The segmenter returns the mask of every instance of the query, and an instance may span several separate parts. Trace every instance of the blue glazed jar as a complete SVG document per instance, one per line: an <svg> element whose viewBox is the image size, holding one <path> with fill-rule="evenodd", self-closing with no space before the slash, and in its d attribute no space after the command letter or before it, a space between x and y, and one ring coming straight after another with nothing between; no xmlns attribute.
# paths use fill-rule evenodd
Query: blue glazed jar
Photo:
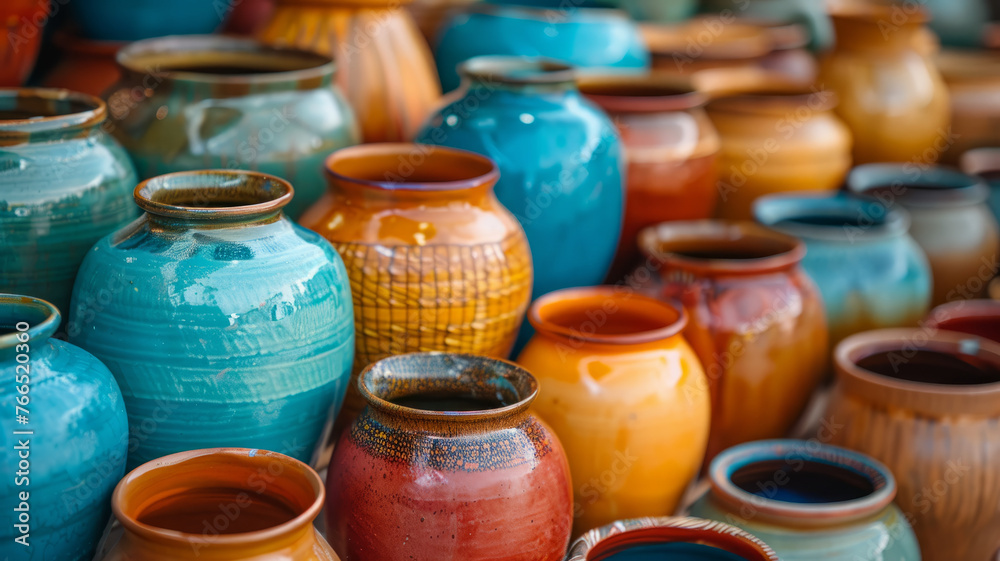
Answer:
<svg viewBox="0 0 1000 561"><path fill-rule="evenodd" d="M622 143L611 120L577 90L571 67L559 62L511 57L479 57L462 64L463 86L450 102L432 116L427 126L418 134L417 142L470 150L491 157L500 167L500 178L495 190L500 202L517 217L527 236L534 266L533 298L563 288L601 284L614 256L623 221L624 193L623 188L624 160ZM515 355L531 335L526 321L515 349Z"/></svg>
<svg viewBox="0 0 1000 561"><path fill-rule="evenodd" d="M0 294L0 368L8 382L0 386L0 397L10 410L0 420L3 436L1 458L9 471L0 484L0 500L7 510L0 532L0 558L36 561L90 561L109 517L111 493L124 473L129 438L125 407L119 387L108 368L82 349L52 337L61 322L58 310L48 302L30 297ZM28 546L14 541L20 537Z"/></svg>
<svg viewBox="0 0 1000 561"><path fill-rule="evenodd" d="M803 193L791 195L772 195L760 198L754 205L754 214L759 223L801 239L808 249L801 265L817 285L824 303L832 347L844 338L858 332L887 327L916 326L929 310L932 286L930 266L924 252L908 233L910 221L908 212L900 207L886 208L877 200L840 193Z"/></svg>
<svg viewBox="0 0 1000 561"><path fill-rule="evenodd" d="M134 41L154 37L211 33L221 26L226 16L240 1L172 0L168 2L161 0L74 0L70 2L59 2L63 5L69 4L73 9L75 21L80 25L83 36L93 40L106 41Z"/></svg>
<svg viewBox="0 0 1000 561"><path fill-rule="evenodd" d="M292 223L281 211L294 194L291 185L276 177L252 172L204 171L169 174L142 182L135 190L136 203L147 212L132 224L100 240L84 260L76 282L68 327L70 340L102 359L120 383L128 412L133 444L127 461L130 468L169 453L211 447L246 447L272 450L308 462L329 414L338 410L346 391L354 344L352 301L344 265L334 248L319 236Z"/></svg>
<svg viewBox="0 0 1000 561"><path fill-rule="evenodd" d="M906 516L893 502L897 491L894 477L886 466L864 454L810 440L763 440L742 444L725 450L712 461L709 471L711 490L690 507L691 515L733 525L752 533L770 546L782 561L920 561L921 557L916 538ZM831 423L820 431L834 431L843 426Z"/></svg>
<svg viewBox="0 0 1000 561"><path fill-rule="evenodd" d="M482 55L507 55L552 58L582 69L591 69L642 72L650 66L650 55L636 24L622 11L604 7L591 0L554 1L538 0L505 1L493 0L479 4L474 4L452 17L441 30L435 53L438 72L445 92L455 89L461 83L457 68L463 61ZM569 9L550 8L552 3Z"/></svg>
<svg viewBox="0 0 1000 561"><path fill-rule="evenodd" d="M100 99L82 94L51 89L0 90L0 292L31 295L51 302L59 309L68 309L74 279L79 266L90 247L100 238L133 219L140 213L130 197L136 181L136 173L126 152L101 127L106 121L106 106Z"/></svg>

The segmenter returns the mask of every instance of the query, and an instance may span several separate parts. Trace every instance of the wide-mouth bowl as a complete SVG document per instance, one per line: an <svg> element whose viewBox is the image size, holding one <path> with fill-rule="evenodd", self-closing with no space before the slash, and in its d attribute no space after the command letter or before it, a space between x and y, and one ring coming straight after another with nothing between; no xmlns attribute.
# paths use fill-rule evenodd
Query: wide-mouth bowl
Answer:
<svg viewBox="0 0 1000 561"><path fill-rule="evenodd" d="M807 111L806 118L815 113L821 113L833 110L838 104L837 94L829 90L823 90L786 81L770 83L741 91L739 88L729 91L721 90L707 106L708 110L715 113L724 112L728 113L782 115L801 120L798 115L800 108Z"/></svg>
<svg viewBox="0 0 1000 561"><path fill-rule="evenodd" d="M707 101L705 94L699 91L686 78L650 74L644 76L612 75L580 77L577 81L578 88L586 97L608 112L618 113L640 113L681 111L690 110L703 106Z"/></svg>
<svg viewBox="0 0 1000 561"><path fill-rule="evenodd" d="M394 191L451 191L468 189L494 184L499 177L497 165L489 158L470 151L430 145L405 143L379 143L354 146L337 150L325 160L326 173L336 183L348 185L359 185L371 188Z"/></svg>
<svg viewBox="0 0 1000 561"><path fill-rule="evenodd" d="M0 351L16 348L17 345L39 341L52 336L59 326L61 319L60 311L53 304L41 299L27 296L8 294L0 294Z"/></svg>
<svg viewBox="0 0 1000 561"><path fill-rule="evenodd" d="M494 83L510 85L546 85L569 84L573 82L575 75L573 67L565 63L545 58L490 55L475 57L459 64L457 71L460 76L487 84Z"/></svg>
<svg viewBox="0 0 1000 561"><path fill-rule="evenodd" d="M902 235L908 232L910 224L909 213L902 208L887 208L877 200L869 197L817 191L767 195L756 200L753 206L754 217L760 224L799 238L846 242L862 241Z"/></svg>
<svg viewBox="0 0 1000 561"><path fill-rule="evenodd" d="M202 170L198 171L178 172L153 177L138 184L134 191L134 197L137 205L149 214L176 219L222 221L237 221L260 218L275 215L293 199L294 191L290 183L278 177L257 172L237 170Z"/></svg>
<svg viewBox="0 0 1000 561"><path fill-rule="evenodd" d="M848 175L846 181L847 189L853 193L864 194L875 197L888 206L897 199L903 204L922 207L946 205L959 206L978 204L984 202L988 198L989 191L982 179L945 166L930 166L923 169L909 164L897 164L881 163L856 166Z"/></svg>
<svg viewBox="0 0 1000 561"><path fill-rule="evenodd" d="M1000 302L986 299L976 299L974 300L960 300L943 304L933 309L927 317L926 326L984 337L1000 343Z"/></svg>
<svg viewBox="0 0 1000 561"><path fill-rule="evenodd" d="M22 89L0 89L0 141L26 139L33 134L52 132L68 132L97 126L105 120L107 112L105 103L97 97L62 89L44 88L26 88Z"/></svg>

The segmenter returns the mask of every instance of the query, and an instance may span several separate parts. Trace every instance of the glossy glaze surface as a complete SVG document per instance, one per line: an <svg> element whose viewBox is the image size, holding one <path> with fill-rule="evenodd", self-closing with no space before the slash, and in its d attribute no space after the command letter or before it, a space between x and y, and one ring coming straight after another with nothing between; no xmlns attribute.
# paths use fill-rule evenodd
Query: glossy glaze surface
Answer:
<svg viewBox="0 0 1000 561"><path fill-rule="evenodd" d="M25 90L0 91L0 195L0 292L32 295L50 301L60 309L68 311L71 291L78 267L94 242L139 215L132 201L131 193L136 181L136 174L127 154L103 129L107 108L99 99L62 90Z"/></svg>
<svg viewBox="0 0 1000 561"><path fill-rule="evenodd" d="M0 8L0 21L4 22L0 28L0 87L17 87L22 85L32 71L42 40L42 28L49 18L49 2L34 0L6 0ZM40 27L37 22L43 22Z"/></svg>
<svg viewBox="0 0 1000 561"><path fill-rule="evenodd" d="M931 369L939 383L914 382L871 372L857 366L857 362L875 353L889 352L896 364L906 364L905 356L912 356L913 349L938 352L995 369L1000 367L1000 345L967 335L926 328L902 330L879 330L856 335L840 343L835 354L838 382L824 416L844 426L834 433L830 442L863 452L885 463L896 476L899 489L897 501L904 514L911 520L925 561L950 561L956 559L990 559L1000 545L1000 512L995 508L1000 500L1000 490L994 485L1000 449L1000 381L970 385L948 384L949 370L937 368Z"/></svg>
<svg viewBox="0 0 1000 561"><path fill-rule="evenodd" d="M416 24L404 7L410 1L374 0L277 0L271 19L258 36L265 42L281 45L291 45L328 54L338 63L337 83L356 112L364 143L409 141L438 102L441 93L431 53Z"/></svg>
<svg viewBox="0 0 1000 561"><path fill-rule="evenodd" d="M50 304L33 298L0 294L0 367L9 377L0 394L11 410L3 421L3 461L11 473L0 485L0 499L9 505L8 523L0 531L0 557L30 561L91 561L109 514L108 502L115 484L124 473L129 440L127 420L121 392L109 370L93 356L71 344L52 338L60 322L59 312ZM25 415L27 423L17 423L15 413ZM28 547L14 540L23 535Z"/></svg>
<svg viewBox="0 0 1000 561"><path fill-rule="evenodd" d="M287 206L286 213L295 220L325 192L321 162L333 150L358 143L359 138L353 113L332 83L336 67L329 57L305 51L271 48L252 40L215 36L161 38L138 42L119 52L118 58L123 74L121 81L106 92L113 132L129 152L142 179L166 173L204 169L247 169L275 175L295 183L297 197Z"/></svg>
<svg viewBox="0 0 1000 561"><path fill-rule="evenodd" d="M699 360L681 334L687 320L682 310L630 291L609 287L558 290L535 301L528 316L537 333L516 360L539 379L539 394L532 409L551 426L567 451L574 484L574 536L623 518L674 514L690 481L698 472L707 442L710 419L708 386Z"/></svg>
<svg viewBox="0 0 1000 561"><path fill-rule="evenodd" d="M569 541L572 518L572 497L569 468L561 445L550 429L527 411L538 389L530 373L506 361L475 356L439 353L397 355L372 364L361 377L360 389L369 405L339 441L330 462L326 511L327 535L345 561L401 561L413 559L494 559L506 561L560 561ZM421 409L396 404L397 399L419 397L469 397L486 404L477 410Z"/></svg>
<svg viewBox="0 0 1000 561"><path fill-rule="evenodd" d="M225 448L196 450L169 455L136 468L117 485L112 502L115 516L124 529L121 539L109 552L106 561L171 561L200 559L235 561L339 561L339 557L312 525L324 504L324 488L319 475L305 464L278 453L256 449Z"/></svg>
<svg viewBox="0 0 1000 561"><path fill-rule="evenodd" d="M135 41L155 37L212 33L222 25L224 17L228 12L225 5L217 5L201 0L180 0L176 2L165 3L160 0L82 0L74 1L71 7L75 20L80 26L85 36L95 40L124 41Z"/></svg>
<svg viewBox="0 0 1000 561"><path fill-rule="evenodd" d="M785 436L799 417L827 367L828 337L822 302L818 290L799 265L805 251L803 244L794 238L746 222L696 221L667 223L644 230L638 240L649 261L649 270L642 269L636 272L636 280L659 274L651 289L660 299L681 302L690 318L683 335L700 358L705 369L712 400L712 426L707 455L709 459L727 447L747 441Z"/></svg>
<svg viewBox="0 0 1000 561"><path fill-rule="evenodd" d="M337 412L346 389L354 345L351 297L346 271L334 248L321 237L294 224L280 212L292 195L291 185L277 178L251 172L206 171L164 175L138 185L134 196L146 213L128 226L100 240L87 255L76 284L68 329L70 340L104 360L122 386L135 445L128 458L132 467L166 454L209 446L253 446L269 448L308 462L330 411Z"/></svg>
<svg viewBox="0 0 1000 561"><path fill-rule="evenodd" d="M754 207L757 222L801 239L807 248L801 266L816 284L823 299L830 338L831 347L847 336L867 330L888 327L913 327L926 314L930 304L932 283L930 266L923 251L909 234L909 212L899 207L887 210L878 200L843 194L802 193L791 195L774 195L758 199Z"/></svg>

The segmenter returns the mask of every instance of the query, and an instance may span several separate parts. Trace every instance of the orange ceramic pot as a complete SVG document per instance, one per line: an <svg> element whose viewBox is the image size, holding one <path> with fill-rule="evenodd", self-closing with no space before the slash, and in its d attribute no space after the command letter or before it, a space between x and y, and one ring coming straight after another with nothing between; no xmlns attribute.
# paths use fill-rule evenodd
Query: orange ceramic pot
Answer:
<svg viewBox="0 0 1000 561"><path fill-rule="evenodd" d="M456 149L410 144L376 144L336 151L325 163L331 190L300 220L303 225L320 233L337 248L348 270L355 308L356 350L353 374L341 419L346 422L355 418L365 404L356 387L357 374L367 365L390 355L421 351L449 351L505 358L510 352L530 299L533 272L529 248L524 232L512 214L501 205L492 191L499 175L495 164L484 156Z"/></svg>
<svg viewBox="0 0 1000 561"><path fill-rule="evenodd" d="M851 135L847 127L833 112L838 97L828 90L805 89L789 85L782 86L723 97L708 104L708 114L721 137L718 190L720 199L716 215L721 218L742 220L752 218L752 203L761 196L778 192L834 190L840 186L851 165Z"/></svg>
<svg viewBox="0 0 1000 561"><path fill-rule="evenodd" d="M912 161L932 163L947 149L951 136L948 129L950 120L949 96L946 86L931 57L933 53L922 37L928 17L919 2L905 2L895 5L884 2L849 2L831 8L837 46L820 60L819 84L837 93L840 101L836 111L850 128L854 138L853 157L856 164L886 161Z"/></svg>
<svg viewBox="0 0 1000 561"><path fill-rule="evenodd" d="M838 381L825 414L834 443L866 453L886 464L896 476L899 489L896 501L913 526L925 561L943 561L991 559L1000 545L1000 487L997 483L997 466L1000 462L1000 345L992 341L929 326L919 329L896 329L871 331L850 337L837 346L835 359Z"/></svg>
<svg viewBox="0 0 1000 561"><path fill-rule="evenodd" d="M783 436L793 427L826 371L828 337L823 307L818 290L799 265L805 251L803 243L792 237L746 222L698 221L666 223L640 232L639 244L647 256L647 264L636 272L636 280L658 271L662 281L654 289L661 299L680 301L690 317L684 335L704 364L712 399L712 425L708 448L709 459L725 448L742 442Z"/></svg>
<svg viewBox="0 0 1000 561"><path fill-rule="evenodd" d="M402 6L411 0L278 0L270 21L258 36L266 42L315 50L333 56L338 66L337 83L356 113L365 143L411 140L442 95L430 50L412 17Z"/></svg>
<svg viewBox="0 0 1000 561"><path fill-rule="evenodd" d="M50 0L3 0L0 4L0 87L16 87L22 85L28 77L33 67L42 41L43 29L47 23L50 15Z"/></svg>
<svg viewBox="0 0 1000 561"><path fill-rule="evenodd" d="M622 518L673 514L692 478L697 475L707 443L710 419L708 386L700 362L681 334L687 322L684 310L639 294L629 289L608 287L562 289L535 300L527 317L537 332L517 360L537 377L540 390L532 408L554 429L568 455L574 487L574 536Z"/></svg>
<svg viewBox="0 0 1000 561"><path fill-rule="evenodd" d="M176 561L180 560L273 561L338 561L339 557L314 528L313 523L323 507L324 489L318 474L306 465L287 456L263 450L222 448L190 451L169 455L142 465L125 476L118 485L112 497L112 508L125 533L103 561Z"/></svg>
<svg viewBox="0 0 1000 561"><path fill-rule="evenodd" d="M582 78L579 84L582 93L608 113L621 135L626 148L627 169L626 206L623 227L615 260L608 278L613 282L618 280L634 266L639 253L635 238L642 228L664 221L709 218L718 202L715 165L719 147L719 138L703 109L706 98L684 82L650 77L610 77Z"/></svg>
<svg viewBox="0 0 1000 561"><path fill-rule="evenodd" d="M100 96L121 78L121 72L116 60L117 52L128 43L90 40L62 33L56 33L55 40L63 54L58 63L46 77L44 83L46 87L63 88L96 96Z"/></svg>

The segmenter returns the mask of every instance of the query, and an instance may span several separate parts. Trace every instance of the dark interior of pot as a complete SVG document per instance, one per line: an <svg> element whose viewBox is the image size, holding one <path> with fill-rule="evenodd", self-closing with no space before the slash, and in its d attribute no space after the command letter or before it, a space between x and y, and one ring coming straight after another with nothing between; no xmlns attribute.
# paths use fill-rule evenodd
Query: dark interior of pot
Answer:
<svg viewBox="0 0 1000 561"><path fill-rule="evenodd" d="M933 350L892 350L874 353L863 357L855 361L857 366L873 373L888 377L911 382L944 385L974 385L1000 383L1000 370L996 363L971 354L941 352Z"/></svg>
<svg viewBox="0 0 1000 561"><path fill-rule="evenodd" d="M643 528L609 536L593 546L587 554L587 561L754 561L767 558L743 538L722 533L705 530L694 530L667 526Z"/></svg>
<svg viewBox="0 0 1000 561"><path fill-rule="evenodd" d="M708 561L745 561L745 557L707 545L696 543L667 543L663 544L641 544L626 547L607 556L595 557L588 557L588 561Z"/></svg>
<svg viewBox="0 0 1000 561"><path fill-rule="evenodd" d="M97 103L90 103L82 99L68 98L58 99L42 96L31 95L29 90L25 90L25 94L18 94L16 91L0 94L0 121L21 120L65 116L94 110L98 108Z"/></svg>
<svg viewBox="0 0 1000 561"><path fill-rule="evenodd" d="M211 488L196 488L163 497L145 507L136 517L137 522L157 528L191 534L201 535L208 529L223 535L261 531L289 522L302 513L278 497L237 488L215 487Z"/></svg>
<svg viewBox="0 0 1000 561"><path fill-rule="evenodd" d="M861 499L874 493L875 485L868 476L839 465L801 459L780 459L755 461L734 471L730 477L731 482L744 491L767 499L802 504L826 504Z"/></svg>
<svg viewBox="0 0 1000 561"><path fill-rule="evenodd" d="M327 162L328 169L333 173L348 180L409 185L431 185L439 183L474 181L494 171L495 167L489 159L461 151L411 144L350 148L335 153Z"/></svg>
<svg viewBox="0 0 1000 561"><path fill-rule="evenodd" d="M543 315L542 320L560 327L589 335L610 336L642 333L669 328L679 319L679 313L665 314L661 311L662 305L655 308L638 306L618 307L614 313L603 312L602 300L595 299L595 301L585 300L578 306L552 306L553 310ZM594 321L594 317L600 317L600 321Z"/></svg>
<svg viewBox="0 0 1000 561"><path fill-rule="evenodd" d="M651 83L644 83L637 80L612 80L602 81L594 79L581 82L580 89L585 95L623 97L665 97L691 95L694 90Z"/></svg>

